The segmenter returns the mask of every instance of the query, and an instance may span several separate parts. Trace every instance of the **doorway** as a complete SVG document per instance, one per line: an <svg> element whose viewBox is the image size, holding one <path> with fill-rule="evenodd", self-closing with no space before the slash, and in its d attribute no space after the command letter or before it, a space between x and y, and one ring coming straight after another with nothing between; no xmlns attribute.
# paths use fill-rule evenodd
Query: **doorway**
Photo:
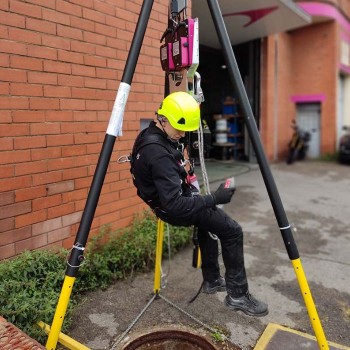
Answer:
<svg viewBox="0 0 350 350"><path fill-rule="evenodd" d="M299 128L310 133L311 137L309 144L308 158L318 158L320 155L320 132L321 128L320 123L320 117L321 107L319 103L315 103L311 104L297 104L297 124Z"/></svg>

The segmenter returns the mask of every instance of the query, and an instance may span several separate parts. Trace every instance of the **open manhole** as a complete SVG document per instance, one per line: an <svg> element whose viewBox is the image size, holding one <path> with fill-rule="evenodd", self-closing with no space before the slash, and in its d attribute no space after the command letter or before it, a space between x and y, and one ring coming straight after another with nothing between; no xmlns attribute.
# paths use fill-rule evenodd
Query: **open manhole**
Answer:
<svg viewBox="0 0 350 350"><path fill-rule="evenodd" d="M209 342L205 337L192 333L186 331L178 330L160 330L154 332L142 335L137 338L133 340L128 344L123 347L123 350L193 350L217 350L219 349Z"/></svg>

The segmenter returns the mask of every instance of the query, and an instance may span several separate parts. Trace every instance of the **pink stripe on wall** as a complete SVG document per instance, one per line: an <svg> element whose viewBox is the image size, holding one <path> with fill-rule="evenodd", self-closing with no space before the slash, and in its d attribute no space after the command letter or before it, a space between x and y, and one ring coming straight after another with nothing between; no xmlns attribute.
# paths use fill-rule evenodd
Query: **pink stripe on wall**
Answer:
<svg viewBox="0 0 350 350"><path fill-rule="evenodd" d="M298 6L300 7L306 12L311 15L316 16L322 16L330 18L332 18L338 22L345 31L350 32L350 24L348 20L333 6L329 4L323 3L311 2L313 3L307 2L297 2Z"/></svg>
<svg viewBox="0 0 350 350"><path fill-rule="evenodd" d="M295 103L305 103L318 102L322 102L326 100L326 96L323 94L316 94L314 95L295 95L291 96L291 101Z"/></svg>
<svg viewBox="0 0 350 350"><path fill-rule="evenodd" d="M339 67L341 71L347 74L350 74L350 66L347 66L343 64L339 64L341 65Z"/></svg>

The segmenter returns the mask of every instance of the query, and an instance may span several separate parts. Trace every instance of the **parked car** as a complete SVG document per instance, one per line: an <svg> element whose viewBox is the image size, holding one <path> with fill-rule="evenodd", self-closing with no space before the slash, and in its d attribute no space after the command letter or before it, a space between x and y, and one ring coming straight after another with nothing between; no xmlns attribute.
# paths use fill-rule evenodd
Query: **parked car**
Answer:
<svg viewBox="0 0 350 350"><path fill-rule="evenodd" d="M350 163L350 127L344 126L343 129L345 132L345 134L341 137L339 145L339 149L338 160L340 163Z"/></svg>

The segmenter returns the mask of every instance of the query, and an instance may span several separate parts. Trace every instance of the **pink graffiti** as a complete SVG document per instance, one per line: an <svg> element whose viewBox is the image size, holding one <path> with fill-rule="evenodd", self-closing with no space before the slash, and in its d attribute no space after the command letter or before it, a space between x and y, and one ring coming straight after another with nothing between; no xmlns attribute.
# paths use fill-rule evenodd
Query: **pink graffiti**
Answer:
<svg viewBox="0 0 350 350"><path fill-rule="evenodd" d="M223 17L236 16L242 15L250 18L249 22L248 22L242 27L247 27L257 21L266 16L272 12L278 9L278 6L271 6L273 7L264 8L260 9L250 10L239 12L223 14Z"/></svg>

